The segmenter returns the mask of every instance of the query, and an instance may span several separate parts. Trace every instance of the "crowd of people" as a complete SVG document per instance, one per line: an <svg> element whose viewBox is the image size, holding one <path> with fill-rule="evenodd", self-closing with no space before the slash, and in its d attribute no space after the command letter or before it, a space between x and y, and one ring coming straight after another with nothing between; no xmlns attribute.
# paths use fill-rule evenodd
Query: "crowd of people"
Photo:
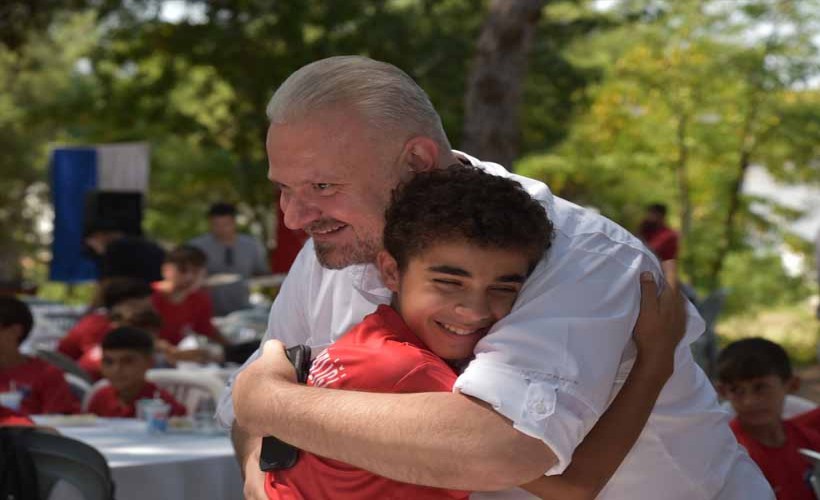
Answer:
<svg viewBox="0 0 820 500"><path fill-rule="evenodd" d="M208 213L212 232L168 251L140 236L127 235L103 225L92 226L86 234L86 244L100 255L101 278L88 312L58 341L56 351L74 362L92 382L105 378L110 384L95 393L87 405L86 412L107 417L134 417L136 401L156 396L171 405L172 415L184 414L186 409L169 394L146 380L146 372L153 367L175 367L179 362L214 363L244 361L246 347L229 344L214 324L214 299L220 296L223 315L249 306L246 279L255 274L267 272L262 247L249 236L236 233L235 208L228 203L216 203ZM0 393L20 394L20 402L5 410L4 422L16 422L35 414L75 414L81 411L80 395L72 391L61 369L38 357L22 354L20 346L32 330L34 318L27 304L16 297L0 297L0 323L2 327L0 361ZM210 268L214 272L237 271L238 275L227 289L204 286ZM226 262L220 255L236 252L237 262ZM197 339L193 347L179 345L189 335Z"/></svg>
<svg viewBox="0 0 820 500"><path fill-rule="evenodd" d="M798 388L786 355L779 346L761 339L740 340L721 352L715 386L694 363L689 346L704 331L703 321L679 293L675 266L660 263L677 255L678 235L665 224L666 206L651 205L636 237L607 219L552 195L546 185L453 150L427 95L399 68L363 57L334 57L303 66L282 84L268 104L268 178L278 186L286 225L310 235L273 304L265 340L232 379L216 415L230 431L243 473L246 498L480 498L495 489L495 498L635 498L760 500L815 498L806 476L812 466L798 448L820 449L820 409L784 421L781 415L786 394ZM146 240L94 229L89 244L101 257L104 280L97 308L81 320L57 347L95 377L105 377L111 385L92 399L88 410L106 416L134 416L136 400L156 396L181 413L179 403L144 378L149 367L189 359L213 359L214 352L179 348L181 338L192 331L221 346L224 358L234 349L211 323L213 311L223 314L248 305L246 284L208 295L201 286L206 275L234 273L244 278L267 271L259 244L236 233L234 207L218 203L209 210L210 233L151 260L153 268L126 265L136 251L159 255ZM19 411L3 410L4 423L26 423L26 413L73 412L78 408L59 372L17 349L31 328L31 313L18 298L0 301L0 392L19 389L25 395ZM299 384L285 346L309 345L316 355L304 384ZM718 392L733 406L734 421L718 403ZM272 435L290 444L268 448Z"/></svg>

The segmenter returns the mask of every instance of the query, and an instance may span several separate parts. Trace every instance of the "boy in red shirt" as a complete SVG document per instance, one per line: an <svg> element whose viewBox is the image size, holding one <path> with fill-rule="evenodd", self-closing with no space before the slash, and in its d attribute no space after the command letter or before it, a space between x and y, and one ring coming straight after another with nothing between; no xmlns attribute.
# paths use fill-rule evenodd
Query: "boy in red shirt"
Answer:
<svg viewBox="0 0 820 500"><path fill-rule="evenodd" d="M111 320L111 315L117 306L124 306L137 308L146 307L151 307L151 297L152 291L151 286L136 278L116 277L107 280L100 286L100 299L103 307L93 311L80 319L77 323L59 343L58 351L75 360L90 375L96 380L101 378L100 366L101 356L100 344L105 335L114 327Z"/></svg>
<svg viewBox="0 0 820 500"><path fill-rule="evenodd" d="M160 398L171 407L170 414L174 416L186 415L186 408L174 399L172 395L144 379L147 372L153 365L153 339L147 332L131 327L121 327L111 331L102 342L102 367L103 375L111 384L96 392L89 403L88 411L100 416L130 418L136 416L136 402L142 399Z"/></svg>
<svg viewBox="0 0 820 500"><path fill-rule="evenodd" d="M79 412L79 403L73 395L61 371L43 360L26 356L19 352L19 346L28 335L33 325L33 318L27 305L16 298L0 296L0 392L20 391L23 396L19 410L23 414L37 414L58 413L69 414Z"/></svg>
<svg viewBox="0 0 820 500"><path fill-rule="evenodd" d="M810 462L796 451L801 448L820 451L820 408L786 420L781 417L786 395L799 389L800 379L793 375L788 356L784 349L775 343L762 338L748 338L730 344L719 355L717 366L718 374L718 389L721 396L730 402L736 414L730 425L738 440L748 451L752 459L756 462L771 485L778 500L816 500L806 477L811 468Z"/></svg>
<svg viewBox="0 0 820 500"><path fill-rule="evenodd" d="M210 297L201 287L206 271L206 255L198 248L188 245L182 245L167 254L162 269L163 281L155 283L152 298L153 305L162 318L163 323L158 336L173 345L177 345L186 334L188 330L203 335L220 344L226 343L212 323L213 308Z"/></svg>
<svg viewBox="0 0 820 500"><path fill-rule="evenodd" d="M391 306L383 305L314 359L307 384L319 387L377 392L412 392L451 391L459 370L472 356L475 345L497 321L509 313L528 275L551 244L552 225L541 206L516 183L469 167L456 167L418 174L398 189L386 214L384 248L376 261L384 283L394 294ZM664 383L672 372L674 347L682 336L685 322L681 303L673 320L647 323L652 307L642 310L636 338L640 355L626 384L597 427L588 434L589 442L580 446L569 469L560 477L541 478L525 487L533 493L563 498L580 490L598 493L636 440ZM270 499L468 498L469 492L431 488L394 481L340 462L303 452L293 468L268 472L265 489ZM674 335L669 335L661 342L653 338L666 329L671 324ZM655 299L654 287L645 296Z"/></svg>

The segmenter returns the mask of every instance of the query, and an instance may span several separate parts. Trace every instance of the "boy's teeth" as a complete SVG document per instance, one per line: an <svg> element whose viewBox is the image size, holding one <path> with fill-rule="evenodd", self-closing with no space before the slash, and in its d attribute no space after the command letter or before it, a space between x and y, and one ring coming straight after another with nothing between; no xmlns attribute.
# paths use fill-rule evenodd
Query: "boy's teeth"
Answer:
<svg viewBox="0 0 820 500"><path fill-rule="evenodd" d="M474 332L476 330L468 330L455 327L447 324L441 323L442 326L447 330L458 335L468 335Z"/></svg>

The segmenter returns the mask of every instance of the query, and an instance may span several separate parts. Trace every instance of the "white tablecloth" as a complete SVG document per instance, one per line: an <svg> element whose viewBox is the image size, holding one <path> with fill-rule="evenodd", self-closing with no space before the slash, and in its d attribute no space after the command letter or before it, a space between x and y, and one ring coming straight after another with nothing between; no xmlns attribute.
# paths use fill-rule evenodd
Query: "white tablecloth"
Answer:
<svg viewBox="0 0 820 500"><path fill-rule="evenodd" d="M116 500L166 499L170 500L197 499L242 499L242 482L239 468L235 460L229 438L225 435L206 435L187 433L148 434L144 422L131 419L98 419L97 425L84 427L56 426L61 434L87 443L99 450L107 459L116 487Z"/></svg>

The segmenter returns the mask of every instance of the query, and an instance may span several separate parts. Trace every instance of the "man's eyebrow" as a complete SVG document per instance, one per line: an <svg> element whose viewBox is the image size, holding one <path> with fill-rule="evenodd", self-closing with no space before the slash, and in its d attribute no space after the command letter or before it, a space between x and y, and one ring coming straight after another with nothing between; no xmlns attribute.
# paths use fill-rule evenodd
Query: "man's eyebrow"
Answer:
<svg viewBox="0 0 820 500"><path fill-rule="evenodd" d="M503 275L496 278L495 281L502 282L524 283L526 280L526 276L519 274L509 274L507 275Z"/></svg>
<svg viewBox="0 0 820 500"><path fill-rule="evenodd" d="M465 277L472 277L471 273L463 269L454 266L446 265L440 265L428 267L428 271Z"/></svg>

